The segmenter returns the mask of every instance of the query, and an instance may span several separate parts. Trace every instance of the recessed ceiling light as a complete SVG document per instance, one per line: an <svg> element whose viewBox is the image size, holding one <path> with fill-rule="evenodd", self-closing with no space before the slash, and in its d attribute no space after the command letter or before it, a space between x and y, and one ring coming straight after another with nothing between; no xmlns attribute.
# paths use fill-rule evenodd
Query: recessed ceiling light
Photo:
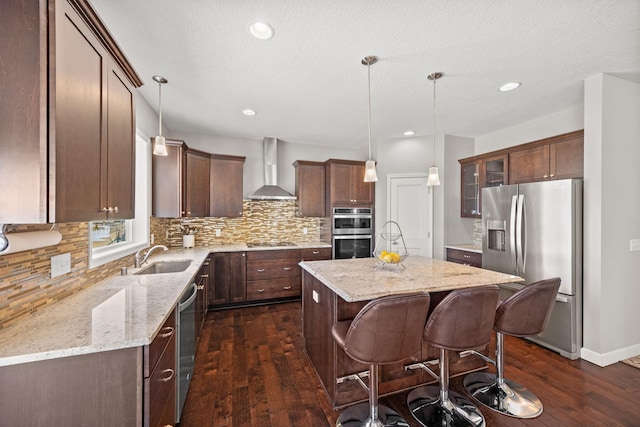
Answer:
<svg viewBox="0 0 640 427"><path fill-rule="evenodd" d="M505 92L514 90L520 87L521 83L517 82L510 82L501 86L499 89L501 92Z"/></svg>
<svg viewBox="0 0 640 427"><path fill-rule="evenodd" d="M263 40L271 39L274 35L274 29L269 24L260 22L256 22L251 24L249 28L251 34L256 38Z"/></svg>
<svg viewBox="0 0 640 427"><path fill-rule="evenodd" d="M415 135L415 132L410 130L403 133L405 134L402 135L407 136L411 136Z"/></svg>
<svg viewBox="0 0 640 427"><path fill-rule="evenodd" d="M245 115L248 116L255 116L256 114L257 113L253 110L249 109L245 109L241 112Z"/></svg>

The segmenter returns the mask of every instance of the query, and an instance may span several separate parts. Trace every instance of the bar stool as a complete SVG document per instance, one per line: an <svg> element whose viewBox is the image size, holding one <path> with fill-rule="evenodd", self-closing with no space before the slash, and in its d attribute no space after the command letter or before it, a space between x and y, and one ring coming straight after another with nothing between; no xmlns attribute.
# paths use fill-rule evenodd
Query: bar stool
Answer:
<svg viewBox="0 0 640 427"><path fill-rule="evenodd" d="M490 343L499 291L497 287L492 285L452 291L437 305L427 320L424 332L424 341L440 349L439 368L439 376L423 363L419 366L440 381L438 386L423 386L410 391L407 400L409 408L415 419L424 426L485 426L484 416L471 401L462 395L449 389L449 351L463 351L485 346Z"/></svg>
<svg viewBox="0 0 640 427"><path fill-rule="evenodd" d="M479 355L496 366L497 374L485 372L477 372L466 375L463 381L464 386L468 393L480 403L497 412L517 418L533 418L539 416L543 410L542 402L530 391L521 385L504 377L504 335L523 337L536 335L544 331L548 323L561 280L557 278L552 278L533 283L523 288L504 301L497 309L494 327L496 334L496 362L483 355Z"/></svg>
<svg viewBox="0 0 640 427"><path fill-rule="evenodd" d="M401 362L419 352L421 337L429 310L430 296L426 294L408 294L384 297L371 301L363 307L353 320L336 322L332 327L332 334L337 343L349 357L361 363L369 365L369 387L364 383L358 374L338 379L339 383L347 379L357 380L369 393L369 402L352 405L343 411L337 421L336 426L359 426L376 427L396 425L408 425L402 417L390 408L378 404L378 387L379 365Z"/></svg>

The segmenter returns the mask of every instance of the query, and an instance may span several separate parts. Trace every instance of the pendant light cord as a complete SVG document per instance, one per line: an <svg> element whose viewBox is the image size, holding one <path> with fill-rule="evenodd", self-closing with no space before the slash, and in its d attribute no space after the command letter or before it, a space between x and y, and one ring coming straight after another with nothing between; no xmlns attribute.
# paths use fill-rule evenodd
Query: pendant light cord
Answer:
<svg viewBox="0 0 640 427"><path fill-rule="evenodd" d="M161 91L162 83L160 82L158 82L159 86L159 130L158 135L161 136L162 134L162 102Z"/></svg>
<svg viewBox="0 0 640 427"><path fill-rule="evenodd" d="M369 145L368 143L369 153L369 160L371 160L371 96L370 73L370 64L368 61L367 65L368 79L368 139Z"/></svg>
<svg viewBox="0 0 640 427"><path fill-rule="evenodd" d="M434 78L433 81L433 114L433 163L435 166L436 162L436 141L435 137L436 119L436 114L435 110L436 106L436 78Z"/></svg>

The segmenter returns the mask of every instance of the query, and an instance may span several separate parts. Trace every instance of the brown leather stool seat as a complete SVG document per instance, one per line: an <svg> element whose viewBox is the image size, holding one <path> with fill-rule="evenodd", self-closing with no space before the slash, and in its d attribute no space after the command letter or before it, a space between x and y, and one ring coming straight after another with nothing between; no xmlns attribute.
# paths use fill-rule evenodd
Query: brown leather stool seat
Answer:
<svg viewBox="0 0 640 427"><path fill-rule="evenodd" d="M496 334L496 361L488 360L496 365L497 375L486 372L479 372L468 374L464 379L464 387L472 397L485 406L503 414L518 418L532 418L541 414L543 410L542 402L529 390L517 383L504 378L504 335L523 337L536 335L544 331L548 323L557 293L561 282L559 278L552 278L533 283L523 288L504 301L497 309L494 327Z"/></svg>
<svg viewBox="0 0 640 427"><path fill-rule="evenodd" d="M439 377L425 365L422 367L439 380L439 386L422 386L411 391L407 398L408 406L415 419L425 426L485 426L484 417L471 401L459 393L449 390L449 367L448 352L468 350L485 346L490 342L491 338L499 292L498 286L482 286L474 288L455 290L448 294L435 308L428 319L424 331L424 341L440 349L439 368Z"/></svg>
<svg viewBox="0 0 640 427"><path fill-rule="evenodd" d="M369 383L368 387L357 374L353 376L369 393L369 402L353 405L343 411L337 421L337 426L380 426L409 425L395 411L378 404L378 371L379 365L398 363L419 353L421 338L429 308L430 298L428 294L407 294L380 298L372 301L365 305L353 320L337 322L332 326L332 334L337 343L349 357L361 363L369 365Z"/></svg>

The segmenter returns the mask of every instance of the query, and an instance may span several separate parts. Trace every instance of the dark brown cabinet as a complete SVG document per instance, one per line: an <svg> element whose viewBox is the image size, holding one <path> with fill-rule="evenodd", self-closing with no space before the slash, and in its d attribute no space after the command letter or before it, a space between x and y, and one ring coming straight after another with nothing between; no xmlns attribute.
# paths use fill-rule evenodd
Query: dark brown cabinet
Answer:
<svg viewBox="0 0 640 427"><path fill-rule="evenodd" d="M215 217L241 217L243 213L243 165L246 157L210 154L210 216Z"/></svg>
<svg viewBox="0 0 640 427"><path fill-rule="evenodd" d="M3 28L3 36L0 41L0 56L13 58L6 62L0 75L1 106L0 123L2 138L0 177L5 184L0 191L0 204L5 206L0 214L0 222L63 222L129 218L134 217L135 117L133 88L142 84L89 4L83 0L52 0L48 1L4 4L0 24Z"/></svg>
<svg viewBox="0 0 640 427"><path fill-rule="evenodd" d="M209 293L209 305L214 306L238 303L242 303L246 301L246 252L226 252L224 253L215 253L211 255L213 262L213 279L210 284Z"/></svg>
<svg viewBox="0 0 640 427"><path fill-rule="evenodd" d="M247 253L247 289L246 293L247 301L265 300L297 297L301 297L301 274L299 265L300 259L300 250L269 250L267 251L252 251Z"/></svg>
<svg viewBox="0 0 640 427"><path fill-rule="evenodd" d="M446 248L446 260L452 262L460 264L469 265L475 267L482 268L482 253L451 248Z"/></svg>
<svg viewBox="0 0 640 427"><path fill-rule="evenodd" d="M330 159L325 162L326 172L326 214L328 217L333 206L372 206L374 203L375 188L374 183L364 181L365 162L346 160Z"/></svg>
<svg viewBox="0 0 640 427"><path fill-rule="evenodd" d="M209 154L191 149L181 140L166 140L168 156L153 156L152 185L152 199L153 215L160 218L199 217L209 216Z"/></svg>
<svg viewBox="0 0 640 427"><path fill-rule="evenodd" d="M297 198L297 209L296 213L298 216L315 217L325 217L325 164L320 162L305 161L299 160L293 163L295 170L295 194Z"/></svg>
<svg viewBox="0 0 640 427"><path fill-rule="evenodd" d="M301 253L300 257L302 261L326 260L330 260L332 257L332 247L325 247L323 248L305 248L301 249Z"/></svg>
<svg viewBox="0 0 640 427"><path fill-rule="evenodd" d="M478 158L476 157L466 160L461 160L461 217L481 217L482 193L482 189L488 187L500 186L508 183L508 154L502 154L494 156Z"/></svg>
<svg viewBox="0 0 640 427"><path fill-rule="evenodd" d="M565 134L528 144L522 149L515 150L509 153L509 175L511 184L570 178L579 178L583 176L584 162L583 131L573 132L574 133Z"/></svg>

